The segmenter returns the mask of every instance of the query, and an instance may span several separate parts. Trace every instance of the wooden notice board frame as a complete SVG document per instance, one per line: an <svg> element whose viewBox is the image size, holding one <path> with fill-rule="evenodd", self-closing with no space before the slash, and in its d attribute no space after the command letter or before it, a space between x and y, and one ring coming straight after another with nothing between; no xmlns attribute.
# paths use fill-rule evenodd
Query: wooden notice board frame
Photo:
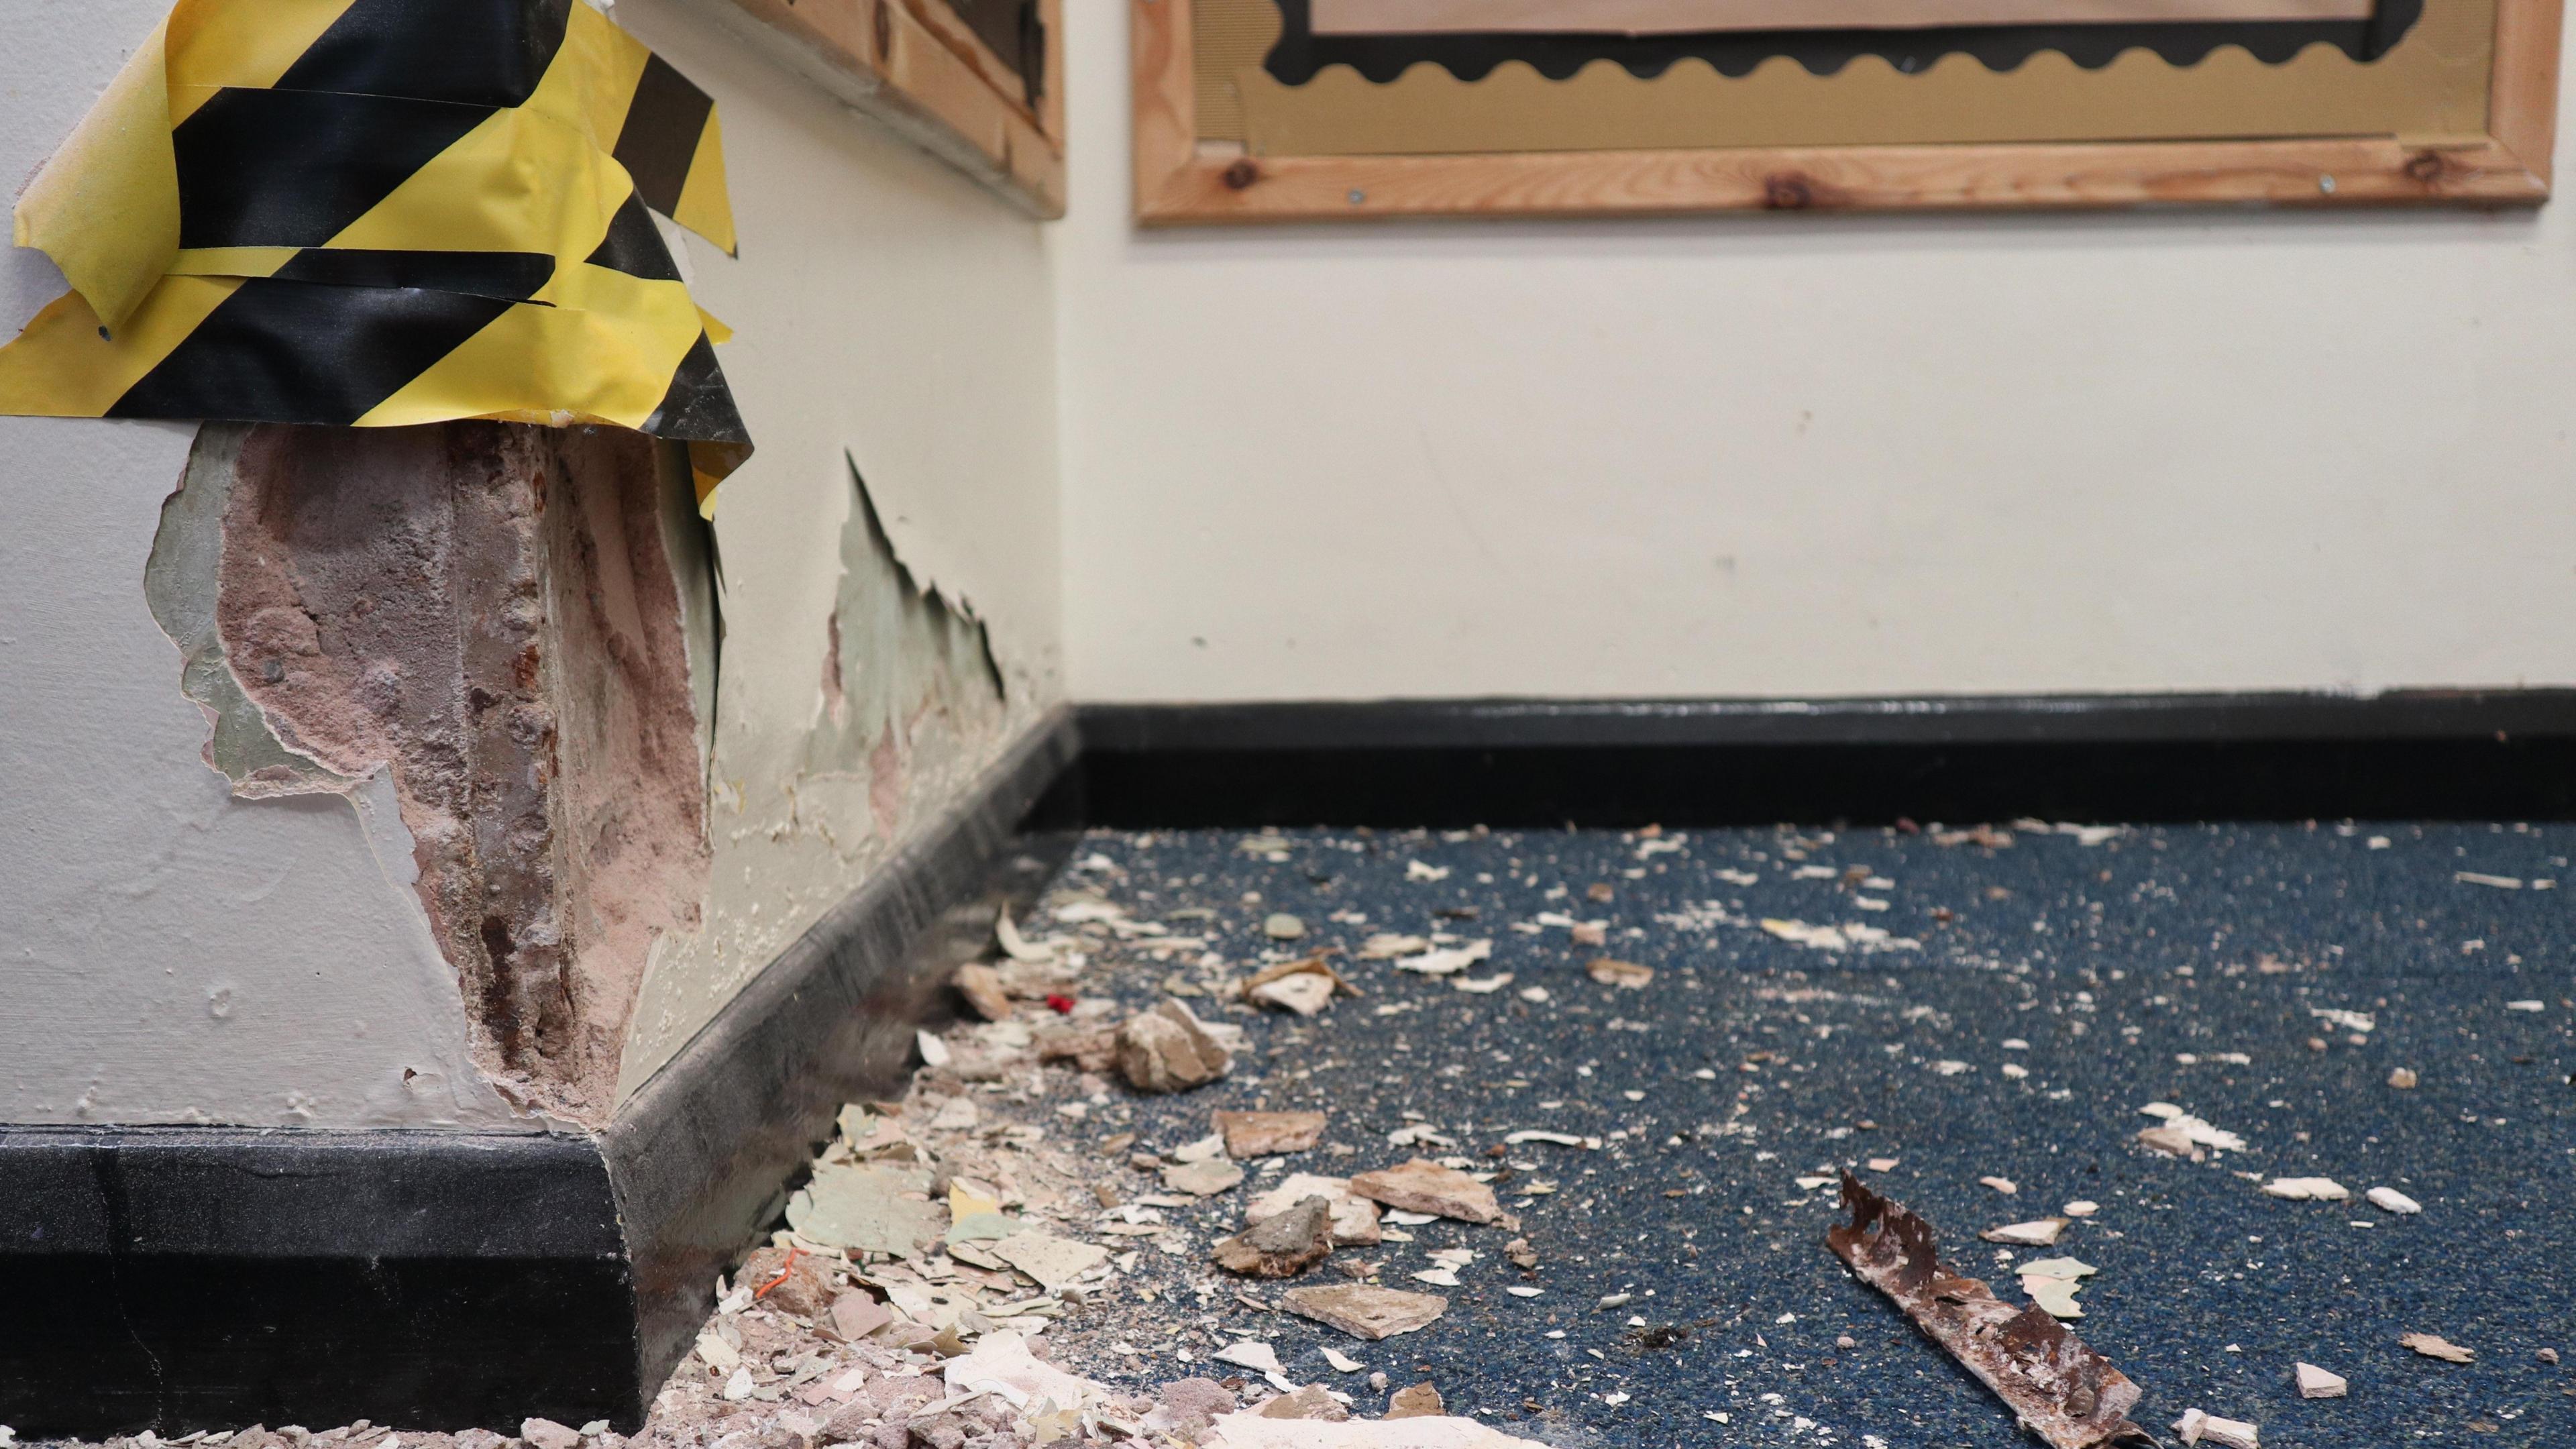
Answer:
<svg viewBox="0 0 2576 1449"><path fill-rule="evenodd" d="M1148 225L1445 215L1534 216L1679 213L1723 210L2093 208L2218 203L2318 206L2366 204L2535 204L2549 197L2557 92L2562 0L2498 0L2485 133L2435 138L2332 137L2249 140L1861 145L1409 155L1251 155L1242 146L1200 141L1194 69L1193 0L1130 0L1135 216Z"/></svg>
<svg viewBox="0 0 2576 1449"><path fill-rule="evenodd" d="M1063 0L1037 0L1044 33L1043 74L1032 105L1021 77L943 0L695 0L701 6L732 18L756 21L753 40L845 101L997 189L1026 211L1049 220L1063 215L1066 206Z"/></svg>

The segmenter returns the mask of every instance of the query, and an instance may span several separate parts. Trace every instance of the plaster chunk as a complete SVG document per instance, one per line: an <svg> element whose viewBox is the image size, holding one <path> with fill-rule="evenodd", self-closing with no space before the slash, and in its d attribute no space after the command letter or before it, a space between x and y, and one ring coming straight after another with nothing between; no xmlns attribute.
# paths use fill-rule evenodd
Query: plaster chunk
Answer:
<svg viewBox="0 0 2576 1449"><path fill-rule="evenodd" d="M1212 1123L1223 1138L1224 1151L1233 1158L1243 1159L1308 1151L1317 1145L1328 1122L1326 1113L1310 1111L1219 1111L1213 1114Z"/></svg>
<svg viewBox="0 0 2576 1449"><path fill-rule="evenodd" d="M1366 1340L1374 1341L1422 1329L1445 1313L1448 1303L1446 1297L1362 1284L1290 1289L1281 1301L1288 1310Z"/></svg>
<svg viewBox="0 0 2576 1449"><path fill-rule="evenodd" d="M1445 1402L1434 1384L1426 1381L1395 1391L1389 1398L1385 1418L1390 1420L1442 1416L1446 1413Z"/></svg>
<svg viewBox="0 0 2576 1449"><path fill-rule="evenodd" d="M1201 1086L1225 1076L1231 1067L1231 1057L1184 1004L1168 999L1155 1008L1130 1019L1119 1031L1116 1049L1118 1067L1131 1086L1142 1092L1167 1093Z"/></svg>
<svg viewBox="0 0 2576 1449"><path fill-rule="evenodd" d="M1377 1204L1350 1192L1349 1179L1294 1172L1281 1181L1279 1185L1253 1198L1245 1207L1246 1224L1255 1224L1295 1206L1309 1196L1322 1196L1327 1201L1333 1241L1336 1246L1368 1246L1381 1242L1383 1231Z"/></svg>
<svg viewBox="0 0 2576 1449"><path fill-rule="evenodd" d="M786 1210L789 1227L807 1239L855 1253L864 1251L918 1257L924 1244L936 1239L944 1228L945 1208L927 1197L933 1175L926 1169L896 1165L824 1163L817 1167L809 1184L791 1197Z"/></svg>
<svg viewBox="0 0 2576 1449"><path fill-rule="evenodd" d="M1503 1216L1492 1188L1465 1173L1417 1157L1395 1167L1359 1174L1350 1179L1352 1192L1399 1210L1435 1214L1478 1224L1496 1222Z"/></svg>
<svg viewBox="0 0 2576 1449"><path fill-rule="evenodd" d="M1321 1196L1308 1196L1287 1211L1268 1216L1239 1235L1219 1240L1211 1250L1215 1262L1230 1271L1252 1277L1285 1278L1300 1274L1328 1256L1333 1246L1330 1204Z"/></svg>

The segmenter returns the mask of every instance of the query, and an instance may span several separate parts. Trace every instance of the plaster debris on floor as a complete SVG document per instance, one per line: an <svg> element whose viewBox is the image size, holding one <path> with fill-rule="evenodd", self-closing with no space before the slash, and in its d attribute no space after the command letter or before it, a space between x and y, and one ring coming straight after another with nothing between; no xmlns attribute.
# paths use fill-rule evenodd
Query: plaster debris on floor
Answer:
<svg viewBox="0 0 2576 1449"><path fill-rule="evenodd" d="M902 1101L849 1103L766 1244L718 1285L719 1304L636 1442L700 1449L1018 1449L1047 1443L1605 1449L1612 1445L1986 1446L2108 1443L2126 1419L2218 1445L2576 1444L2576 1390L2557 1354L2576 1334L2576 1246L2569 934L2543 894L2462 888L2461 863L2534 877L2565 868L2554 834L2492 826L2054 828L2022 822L1960 830L1089 832L1044 897L1005 925L922 1040L923 1064ZM233 1449L502 1449L501 1437L355 1430L197 1438ZM603 1425L505 1427L537 1449L619 1449Z"/></svg>

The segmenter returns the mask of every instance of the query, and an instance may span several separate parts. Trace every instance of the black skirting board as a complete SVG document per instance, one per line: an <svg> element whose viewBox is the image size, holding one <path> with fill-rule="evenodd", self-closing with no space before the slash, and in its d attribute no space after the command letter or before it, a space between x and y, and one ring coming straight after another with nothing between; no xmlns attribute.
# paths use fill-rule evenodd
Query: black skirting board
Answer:
<svg viewBox="0 0 2576 1449"><path fill-rule="evenodd" d="M1963 823L2028 816L2097 821L2576 818L2576 689L2388 693L2369 697L2301 693L1768 700L1555 701L1500 699L1210 705L1090 705L1081 710L1082 762L1047 807L1052 817L1120 827L1359 825L1393 827Z"/></svg>
<svg viewBox="0 0 2576 1449"><path fill-rule="evenodd" d="M577 1138L428 1132L105 1127L0 1129L0 1286L12 1307L0 1316L0 1419L27 1437L298 1423L324 1428L360 1418L426 1425L517 1424L524 1416L627 1419L638 1401L631 1279L607 1167L595 1145Z"/></svg>

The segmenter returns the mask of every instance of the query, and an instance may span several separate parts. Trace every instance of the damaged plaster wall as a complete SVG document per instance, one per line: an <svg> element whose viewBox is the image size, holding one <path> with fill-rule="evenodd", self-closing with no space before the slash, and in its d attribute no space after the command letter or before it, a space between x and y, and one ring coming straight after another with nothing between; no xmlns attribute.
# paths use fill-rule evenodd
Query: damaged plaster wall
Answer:
<svg viewBox="0 0 2576 1449"><path fill-rule="evenodd" d="M915 836L1061 700L1051 279L1037 225L673 0L623 0L614 16L718 98L743 256L685 239L677 257L703 305L738 331L720 355L759 451L728 483L712 531L666 506L658 533L680 626L638 632L648 530L586 493L559 507L428 508L431 476L462 477L454 450L409 462L379 433L358 472L406 501L424 561L470 537L501 561L467 590L487 627L448 632L450 684L478 678L489 699L432 698L432 612L390 610L366 582L386 576L359 520L390 497L302 487L334 445L307 441L259 464L260 432L208 429L198 473L227 481L174 499L193 429L148 424L0 419L0 484L14 511L0 587L0 656L15 703L0 715L0 755L16 783L0 855L0 918L13 922L0 1033L0 1120L485 1126L597 1120L822 913ZM160 0L40 1L0 66L0 178L30 176L165 8ZM20 250L0 264L0 324L14 331L62 286L42 256ZM580 435L497 445L532 467L580 469ZM635 789L681 764L692 789Z"/></svg>
<svg viewBox="0 0 2576 1449"><path fill-rule="evenodd" d="M681 579L704 580L704 559L674 552L664 530L689 476L676 447L615 429L459 423L401 429L205 426L182 490L168 502L145 581L156 616L185 655L184 686L213 719L206 757L244 799L351 791L352 782L388 776L413 845L414 883L432 934L459 978L479 1064L511 1101L575 1121L603 1119L645 958L662 933L696 928L706 881L702 751L687 632L708 610L684 603Z"/></svg>
<svg viewBox="0 0 2576 1449"><path fill-rule="evenodd" d="M142 577L165 501L181 478L195 429L178 425L0 418L0 494L10 513L0 544L0 763L7 780L0 866L0 1120L22 1123L231 1123L255 1125L533 1127L484 1082L475 1068L455 976L440 955L413 894L411 848L388 781L367 781L353 794L242 802L200 758L209 720L179 689L181 658L150 612ZM19 8L0 65L0 182L12 193L37 168L167 8L161 0L40 0ZM41 254L15 249L0 256L0 328L12 335L63 283Z"/></svg>
<svg viewBox="0 0 2576 1449"><path fill-rule="evenodd" d="M723 826L705 933L671 939L646 980L621 1085L639 1086L766 963L916 831L962 797L1008 741L1009 706L984 627L917 580L893 551L862 482L853 474L852 507L841 531L842 574L825 629L810 723L785 774L754 776L726 774L730 759L720 754L711 803Z"/></svg>
<svg viewBox="0 0 2576 1449"><path fill-rule="evenodd" d="M782 69L685 0L619 0L614 17L713 94L723 112L730 188L743 241L738 260L686 237L681 257L697 299L737 333L718 353L759 449L722 489L714 521L722 626L709 804L714 883L700 931L668 935L653 950L620 1073L621 1096L642 1083L749 980L948 806L1062 699L1057 558L1053 298L1040 227L977 185Z"/></svg>

